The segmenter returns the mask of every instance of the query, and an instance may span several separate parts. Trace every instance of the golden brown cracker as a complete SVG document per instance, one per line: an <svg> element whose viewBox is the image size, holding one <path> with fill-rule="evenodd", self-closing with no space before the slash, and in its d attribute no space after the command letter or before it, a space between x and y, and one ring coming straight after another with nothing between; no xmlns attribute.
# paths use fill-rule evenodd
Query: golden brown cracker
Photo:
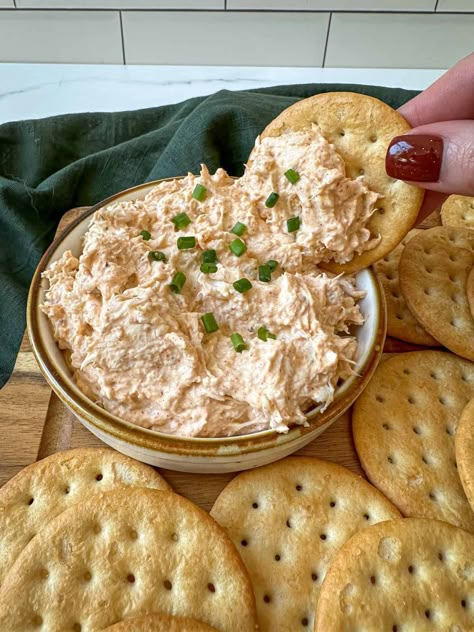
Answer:
<svg viewBox="0 0 474 632"><path fill-rule="evenodd" d="M474 395L474 363L445 352L429 350L395 355L379 365L370 383L354 405L352 419L355 446L362 465L368 477L406 516L440 519L474 532L474 514L465 496L458 473L455 456L454 439L459 418L466 404Z"/></svg>
<svg viewBox="0 0 474 632"><path fill-rule="evenodd" d="M187 617L176 617L164 614L159 614L149 614L124 620L111 626L106 628L103 632L216 632L216 629L206 624Z"/></svg>
<svg viewBox="0 0 474 632"><path fill-rule="evenodd" d="M343 546L330 567L321 590L315 632L346 632L360 630L367 632L401 632L405 631L428 632L439 630L450 632L468 632L474 629L474 535L442 521L421 519L403 519L383 522L370 527L357 534Z"/></svg>
<svg viewBox="0 0 474 632"><path fill-rule="evenodd" d="M459 474L466 496L474 512L474 399L472 399L464 409L461 415L457 429L455 440L455 447L456 459L458 466Z"/></svg>
<svg viewBox="0 0 474 632"><path fill-rule="evenodd" d="M382 494L363 479L347 469L333 463L306 457L291 457L273 464L242 473L231 481L216 500L210 513L224 528L238 549L248 569L255 592L260 630L266 632L312 629L316 604L322 580L333 557L342 544L355 533L370 524L400 516L399 512Z"/></svg>
<svg viewBox="0 0 474 632"><path fill-rule="evenodd" d="M85 632L100 630L124 618L156 610L177 616L186 616L203 621L223 632L254 632L256 625L255 602L248 574L234 546L220 526L206 513L187 500L171 492L139 488L129 488L105 493L68 509L44 527L23 551L7 574L0 592L0 629L11 632L26 632L35 624L51 632L80 629Z"/></svg>
<svg viewBox="0 0 474 632"><path fill-rule="evenodd" d="M171 490L170 486L153 468L108 448L79 448L56 453L23 469L0 489L0 584L17 557L36 533L59 514L72 505L85 501L93 494L129 486L154 488L164 490Z"/></svg>
<svg viewBox="0 0 474 632"><path fill-rule="evenodd" d="M398 271L400 258L406 243L415 235L422 231L413 228L396 248L373 265L383 288L387 307L387 334L398 339L414 344L429 346L438 346L439 344L420 324L409 309L400 288Z"/></svg>
<svg viewBox="0 0 474 632"><path fill-rule="evenodd" d="M459 195L450 195L441 208L441 215L442 225L449 226L474 229L474 197L463 196Z"/></svg>
<svg viewBox="0 0 474 632"><path fill-rule="evenodd" d="M389 177L385 169L385 159L387 148L394 137L409 130L410 126L400 114L378 99L365 95L347 92L332 92L317 95L301 100L285 110L265 128L261 136L278 136L290 131L301 131L315 124L319 126L325 138L334 145L346 164L346 173L351 179L363 174L368 185L372 190L384 196L377 205L377 209L367 225L373 235L381 235L382 239L376 247L355 257L347 264L328 263L323 266L335 273L354 272L367 267L393 250L400 242L414 224L423 199L423 190Z"/></svg>
<svg viewBox="0 0 474 632"><path fill-rule="evenodd" d="M455 353L474 361L474 323L467 300L466 285L468 275L474 264L474 230L441 226L426 230L413 237L407 244L402 254L399 267L400 284L403 294L410 309L428 332L442 344Z"/></svg>

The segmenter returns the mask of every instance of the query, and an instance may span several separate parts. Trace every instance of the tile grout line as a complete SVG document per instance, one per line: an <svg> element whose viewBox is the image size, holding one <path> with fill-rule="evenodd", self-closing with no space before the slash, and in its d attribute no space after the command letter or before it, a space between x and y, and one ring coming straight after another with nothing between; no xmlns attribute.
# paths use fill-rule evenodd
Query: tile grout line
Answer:
<svg viewBox="0 0 474 632"><path fill-rule="evenodd" d="M329 35L331 26L332 16L332 12L330 12L329 17L327 31L325 44L322 63L322 68L324 68L325 67L326 57L329 39Z"/></svg>
<svg viewBox="0 0 474 632"><path fill-rule="evenodd" d="M122 12L123 11L119 10L120 34L121 33L122 54L123 60L123 65L126 65L125 48L124 36L123 29Z"/></svg>
<svg viewBox="0 0 474 632"><path fill-rule="evenodd" d="M434 12L437 12L438 4L439 4L439 0L436 0L435 6L434 8Z"/></svg>

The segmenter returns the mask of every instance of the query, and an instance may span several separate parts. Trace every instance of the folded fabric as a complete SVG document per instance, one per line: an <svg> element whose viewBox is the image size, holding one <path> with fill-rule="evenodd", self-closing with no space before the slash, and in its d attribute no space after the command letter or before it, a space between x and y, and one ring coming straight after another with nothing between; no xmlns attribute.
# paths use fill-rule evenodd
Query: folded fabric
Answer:
<svg viewBox="0 0 474 632"><path fill-rule="evenodd" d="M221 91L207 97L193 98L178 104L129 112L109 113L87 113L9 123L0 126L0 387L4 385L12 371L25 326L25 310L28 287L36 265L52 239L61 216L72 207L94 204L119 191L146 181L198 172L201 163L205 163L212 172L221 166L232 175L240 176L256 137L269 121L294 102L317 93L338 90L354 91L375 96L396 108L416 95L414 91L366 86L304 84L237 92Z"/></svg>

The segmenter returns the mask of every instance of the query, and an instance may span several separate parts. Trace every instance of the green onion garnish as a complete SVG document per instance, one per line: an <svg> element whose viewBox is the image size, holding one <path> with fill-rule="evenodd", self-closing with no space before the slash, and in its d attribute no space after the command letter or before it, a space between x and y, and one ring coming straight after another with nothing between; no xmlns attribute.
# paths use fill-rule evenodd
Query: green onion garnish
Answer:
<svg viewBox="0 0 474 632"><path fill-rule="evenodd" d="M200 184L196 184L192 194L192 197L198 201L203 201L205 198L207 190L205 187Z"/></svg>
<svg viewBox="0 0 474 632"><path fill-rule="evenodd" d="M287 220L287 227L288 233L294 232L300 229L300 218L298 217L294 217Z"/></svg>
<svg viewBox="0 0 474 632"><path fill-rule="evenodd" d="M247 229L246 225L240 222L237 222L233 227L231 230L232 233L238 236L242 236L246 230Z"/></svg>
<svg viewBox="0 0 474 632"><path fill-rule="evenodd" d="M233 254L239 257L247 250L247 248L244 242L238 238L237 238L230 243L229 247Z"/></svg>
<svg viewBox="0 0 474 632"><path fill-rule="evenodd" d="M235 333L231 335L231 339L234 349L239 353L247 349L247 345L245 344L241 335L237 333Z"/></svg>
<svg viewBox="0 0 474 632"><path fill-rule="evenodd" d="M191 220L187 214L187 213L183 212L176 215L176 216L172 218L172 221L175 225L176 230L180 230L184 228L191 223Z"/></svg>
<svg viewBox="0 0 474 632"><path fill-rule="evenodd" d="M268 260L265 265L269 267L271 272L273 273L274 271L278 266L278 261L274 260Z"/></svg>
<svg viewBox="0 0 474 632"><path fill-rule="evenodd" d="M202 263L200 267L200 271L205 274L208 274L217 272L217 265L213 263Z"/></svg>
<svg viewBox="0 0 474 632"><path fill-rule="evenodd" d="M217 263L217 255L216 250L212 249L208 249L210 250L203 251L202 254L202 262L205 263Z"/></svg>
<svg viewBox="0 0 474 632"><path fill-rule="evenodd" d="M271 280L271 271L269 266L267 265L260 265L258 269L258 276L260 281L263 282L270 282Z"/></svg>
<svg viewBox="0 0 474 632"><path fill-rule="evenodd" d="M166 262L166 256L163 252L159 251L150 251L148 254L148 258L152 261L159 261Z"/></svg>
<svg viewBox="0 0 474 632"><path fill-rule="evenodd" d="M300 180L300 176L298 172L292 169L288 169L284 174L289 181L293 184L294 184Z"/></svg>
<svg viewBox="0 0 474 632"><path fill-rule="evenodd" d="M151 235L149 231L143 230L140 234L143 239L143 240L147 241L151 239Z"/></svg>
<svg viewBox="0 0 474 632"><path fill-rule="evenodd" d="M270 332L269 332L267 328L263 326L262 326L257 330L257 335L259 339L266 342L268 338L272 339L276 339L276 336Z"/></svg>
<svg viewBox="0 0 474 632"><path fill-rule="evenodd" d="M176 272L174 276L170 285L170 288L174 293L179 294L184 285L186 280L186 276L184 273L180 272Z"/></svg>
<svg viewBox="0 0 474 632"><path fill-rule="evenodd" d="M196 241L194 236L188 236L184 237L179 237L177 240L177 246L179 250L182 250L194 248L196 244Z"/></svg>
<svg viewBox="0 0 474 632"><path fill-rule="evenodd" d="M245 278L241 278L233 283L233 287L240 293L244 293L251 289L252 288L252 284L249 280Z"/></svg>
<svg viewBox="0 0 474 632"><path fill-rule="evenodd" d="M214 316L213 313L207 313L201 316L201 318L202 322L207 333L212 333L218 330L219 328Z"/></svg>
<svg viewBox="0 0 474 632"><path fill-rule="evenodd" d="M278 194L274 192L272 192L268 197L266 201L265 202L265 206L269 208L273 208L276 204L279 198Z"/></svg>

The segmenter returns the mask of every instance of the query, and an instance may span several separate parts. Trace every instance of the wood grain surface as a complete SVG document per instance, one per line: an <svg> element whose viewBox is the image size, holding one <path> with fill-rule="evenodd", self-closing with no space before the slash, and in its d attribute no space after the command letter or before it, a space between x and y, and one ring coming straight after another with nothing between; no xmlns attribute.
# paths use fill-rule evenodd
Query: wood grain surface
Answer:
<svg viewBox="0 0 474 632"><path fill-rule="evenodd" d="M102 446L102 442L83 427L52 392L42 376L25 335L12 376L0 393L0 426L2 430L2 438L0 444L0 486L26 465L60 450L77 447ZM336 462L359 474L364 475L353 445L350 423L350 414L346 413L324 433L298 453ZM177 492L185 496L203 508L209 510L218 494L233 475L191 474L160 470ZM388 338L384 349L388 353L408 351L419 347ZM58 234L83 212L86 208L73 209L65 214L58 228ZM440 225L439 214L433 214L422 227Z"/></svg>

